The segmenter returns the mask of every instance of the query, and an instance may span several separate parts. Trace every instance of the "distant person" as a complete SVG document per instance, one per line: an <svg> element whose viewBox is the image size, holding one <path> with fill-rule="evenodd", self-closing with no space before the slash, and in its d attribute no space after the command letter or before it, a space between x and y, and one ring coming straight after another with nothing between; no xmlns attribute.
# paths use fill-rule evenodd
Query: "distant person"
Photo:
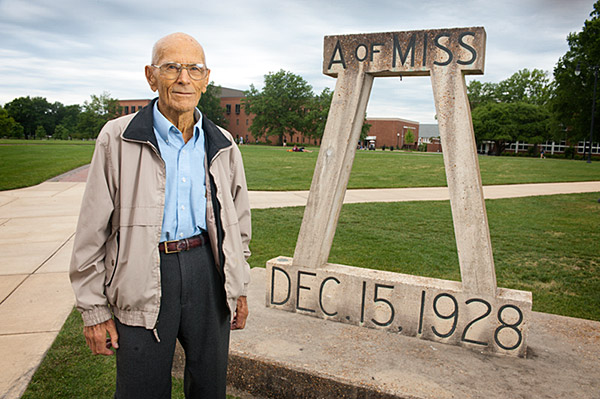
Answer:
<svg viewBox="0 0 600 399"><path fill-rule="evenodd" d="M543 148L540 153L540 158L543 159L545 158L545 152Z"/></svg>
<svg viewBox="0 0 600 399"><path fill-rule="evenodd" d="M206 92L210 71L207 67L203 48L193 37L177 32L157 41L152 52L152 62L144 68L151 89L158 92L158 97L138 112L108 122L98 136L80 212L70 268L70 278L75 292L77 308L83 316L85 341L94 354L111 355L116 348L116 390L114 399L162 399L171 397L171 369L177 337L185 350L184 394L186 398L225 398L228 352L230 329L244 329L248 312L246 296L250 276L248 263L251 222L247 189L241 154L230 133L217 126L196 108L201 95Z"/></svg>

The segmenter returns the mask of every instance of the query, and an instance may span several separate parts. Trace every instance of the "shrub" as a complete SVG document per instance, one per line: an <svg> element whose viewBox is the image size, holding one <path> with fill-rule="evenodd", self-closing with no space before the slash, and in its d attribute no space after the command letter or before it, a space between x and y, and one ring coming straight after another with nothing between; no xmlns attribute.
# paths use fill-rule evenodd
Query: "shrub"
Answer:
<svg viewBox="0 0 600 399"><path fill-rule="evenodd" d="M575 148L572 146L570 146L566 148L564 152L564 157L567 158L576 159L574 158L575 154Z"/></svg>

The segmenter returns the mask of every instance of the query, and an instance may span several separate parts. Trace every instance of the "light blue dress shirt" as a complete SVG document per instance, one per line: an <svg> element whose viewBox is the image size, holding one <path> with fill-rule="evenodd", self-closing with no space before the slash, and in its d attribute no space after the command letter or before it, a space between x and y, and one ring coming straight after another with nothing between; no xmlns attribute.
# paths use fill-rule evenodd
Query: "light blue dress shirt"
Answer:
<svg viewBox="0 0 600 399"><path fill-rule="evenodd" d="M163 221L160 241L177 240L194 236L202 233L206 228L206 194L204 161L205 157L205 139L202 127L202 115L199 110L195 110L195 114L198 118L194 126L193 137L185 144L182 134L158 109L158 101L154 105L153 115L154 132L157 139L161 156L165 163L166 171L166 188Z"/></svg>

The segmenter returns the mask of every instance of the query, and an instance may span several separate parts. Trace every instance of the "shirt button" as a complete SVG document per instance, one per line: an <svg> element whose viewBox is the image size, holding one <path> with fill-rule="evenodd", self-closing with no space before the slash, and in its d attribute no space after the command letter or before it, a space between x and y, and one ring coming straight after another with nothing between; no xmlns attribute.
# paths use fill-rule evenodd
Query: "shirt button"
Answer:
<svg viewBox="0 0 600 399"><path fill-rule="evenodd" d="M183 237L183 233L180 233L179 236L182 237Z"/></svg>
<svg viewBox="0 0 600 399"><path fill-rule="evenodd" d="M184 183L186 182L186 178L184 176L182 179L183 184Z"/></svg>
<svg viewBox="0 0 600 399"><path fill-rule="evenodd" d="M181 151L185 154L186 152L185 148L184 150Z"/></svg>
<svg viewBox="0 0 600 399"><path fill-rule="evenodd" d="M182 210L185 210L185 206L183 204L181 207Z"/></svg>

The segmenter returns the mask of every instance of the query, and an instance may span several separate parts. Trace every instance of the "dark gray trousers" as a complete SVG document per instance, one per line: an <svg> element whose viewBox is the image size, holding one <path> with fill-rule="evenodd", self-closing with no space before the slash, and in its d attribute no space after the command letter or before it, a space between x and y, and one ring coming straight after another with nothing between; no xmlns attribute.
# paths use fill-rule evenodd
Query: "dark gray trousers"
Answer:
<svg viewBox="0 0 600 399"><path fill-rule="evenodd" d="M220 399L226 397L226 380L230 324L230 319L222 278L215 266L210 244L175 254L161 254L161 307L156 327L160 342L156 340L153 331L140 327L127 326L116 320L119 337L119 348L116 352L117 370L115 399L171 399L171 371L176 341L179 339L186 354L184 377L184 389L186 398Z"/></svg>

